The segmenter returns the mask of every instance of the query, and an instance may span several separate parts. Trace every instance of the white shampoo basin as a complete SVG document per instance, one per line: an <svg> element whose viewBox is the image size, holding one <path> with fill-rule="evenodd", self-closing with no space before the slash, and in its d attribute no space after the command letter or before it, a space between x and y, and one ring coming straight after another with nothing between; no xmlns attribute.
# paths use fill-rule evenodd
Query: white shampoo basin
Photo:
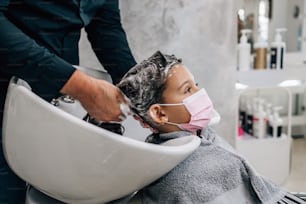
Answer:
<svg viewBox="0 0 306 204"><path fill-rule="evenodd" d="M12 78L8 91L5 106L3 128L3 141L5 156L10 166L17 175L39 190L54 198L67 203L102 203L122 197L140 189L157 179L169 171L194 151L200 145L200 139L194 135L173 140L163 145L156 145L147 143L118 135L90 124L54 106L43 100L35 94L27 87L19 84L17 78Z"/></svg>

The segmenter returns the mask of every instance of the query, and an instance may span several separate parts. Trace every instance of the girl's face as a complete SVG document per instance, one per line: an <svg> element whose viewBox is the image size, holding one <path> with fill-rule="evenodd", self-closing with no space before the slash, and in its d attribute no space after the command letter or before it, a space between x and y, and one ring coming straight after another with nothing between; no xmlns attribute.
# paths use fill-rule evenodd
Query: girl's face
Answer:
<svg viewBox="0 0 306 204"><path fill-rule="evenodd" d="M186 67L181 64L179 64L172 67L169 73L165 89L163 95L162 104L170 104L181 103L184 99L198 91L200 91L194 79L194 77ZM176 106L161 106L161 107L167 116L169 122L178 123L189 123L191 116L188 111L184 105L178 105ZM177 126L166 124L165 123L163 129L166 128L166 132L172 131L176 131L181 130Z"/></svg>

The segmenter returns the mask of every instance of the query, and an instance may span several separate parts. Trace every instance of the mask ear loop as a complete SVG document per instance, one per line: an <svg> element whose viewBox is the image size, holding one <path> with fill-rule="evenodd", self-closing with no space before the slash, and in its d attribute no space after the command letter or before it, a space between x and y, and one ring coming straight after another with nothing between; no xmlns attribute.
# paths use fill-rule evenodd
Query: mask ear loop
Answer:
<svg viewBox="0 0 306 204"><path fill-rule="evenodd" d="M184 103L174 103L172 104L158 104L156 105L165 106L175 106L184 105Z"/></svg>

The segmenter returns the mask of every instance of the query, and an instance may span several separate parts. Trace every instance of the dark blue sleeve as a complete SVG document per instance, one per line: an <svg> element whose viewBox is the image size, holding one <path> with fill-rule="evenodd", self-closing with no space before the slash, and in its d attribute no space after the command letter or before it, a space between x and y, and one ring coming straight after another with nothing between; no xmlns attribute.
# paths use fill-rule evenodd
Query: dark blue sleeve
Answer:
<svg viewBox="0 0 306 204"><path fill-rule="evenodd" d="M9 2L9 0L1 0L0 3L0 72L7 77L16 76L25 80L32 86L32 90L44 98L49 99L57 95L59 91L75 70L71 65L57 56L51 53L45 48L37 44L34 39L32 39L24 33L15 25L11 22L8 19L5 15Z"/></svg>
<svg viewBox="0 0 306 204"><path fill-rule="evenodd" d="M118 0L106 0L106 1L102 8L98 11L96 16L86 28L87 35L93 49L99 60L103 66L110 74L115 84L118 83L123 76L130 68L136 64L135 60L133 56L129 47L126 35L122 27L121 23L119 5Z"/></svg>

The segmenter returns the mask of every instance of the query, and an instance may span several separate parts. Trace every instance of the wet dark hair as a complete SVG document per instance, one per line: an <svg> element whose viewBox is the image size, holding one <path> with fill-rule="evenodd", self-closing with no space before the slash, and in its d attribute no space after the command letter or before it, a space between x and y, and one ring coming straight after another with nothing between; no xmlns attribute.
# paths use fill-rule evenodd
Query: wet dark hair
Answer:
<svg viewBox="0 0 306 204"><path fill-rule="evenodd" d="M148 111L151 105L163 102L162 101L162 96L165 89L169 71L174 65L182 63L182 60L177 58L173 55L169 55L163 54L159 51L156 51L152 56L136 65L129 70L122 79L117 86L131 101L131 109L134 113L140 117L147 123L153 127L156 127L148 114Z"/></svg>

